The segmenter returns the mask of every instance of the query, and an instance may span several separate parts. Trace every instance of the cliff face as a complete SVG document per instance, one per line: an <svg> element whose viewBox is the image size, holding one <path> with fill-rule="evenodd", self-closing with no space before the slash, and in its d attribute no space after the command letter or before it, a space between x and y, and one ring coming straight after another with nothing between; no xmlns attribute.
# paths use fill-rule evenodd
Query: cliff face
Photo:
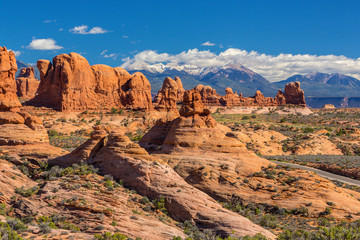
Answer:
<svg viewBox="0 0 360 240"><path fill-rule="evenodd" d="M33 102L37 104L55 108L62 111L71 110L78 111L90 109L130 108L131 109L152 109L151 94L151 87L149 82L143 74L137 73L131 75L125 70L121 68L114 68L104 65L98 65L90 66L87 60L79 54L73 53L68 54L62 54L55 57L52 63L47 60L39 60L37 64L40 74L40 84L38 94Z"/></svg>
<svg viewBox="0 0 360 240"><path fill-rule="evenodd" d="M21 107L21 105L17 97L16 93L16 89L15 74L17 70L17 66L16 62L15 55L12 51L7 51L6 47L0 47L0 111L5 111L17 109Z"/></svg>

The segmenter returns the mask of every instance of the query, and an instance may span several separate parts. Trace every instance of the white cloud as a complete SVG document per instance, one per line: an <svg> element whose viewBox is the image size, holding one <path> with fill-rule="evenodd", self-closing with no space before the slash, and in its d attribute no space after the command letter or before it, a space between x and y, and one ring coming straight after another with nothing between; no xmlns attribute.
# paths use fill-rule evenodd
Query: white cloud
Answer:
<svg viewBox="0 0 360 240"><path fill-rule="evenodd" d="M36 39L34 38L30 44L26 47L28 48L36 50L55 50L62 49L63 47L56 44L56 41L50 38L46 39Z"/></svg>
<svg viewBox="0 0 360 240"><path fill-rule="evenodd" d="M9 49L9 51L13 51L16 57L19 57L20 56L22 52L21 51L17 51L15 50Z"/></svg>
<svg viewBox="0 0 360 240"><path fill-rule="evenodd" d="M128 38L128 36L127 35L123 35L122 38Z"/></svg>
<svg viewBox="0 0 360 240"><path fill-rule="evenodd" d="M109 31L104 29L100 27L94 27L89 30L88 31L89 27L86 25L82 25L80 26L76 26L73 28L69 30L71 32L75 34L103 34L109 32Z"/></svg>
<svg viewBox="0 0 360 240"><path fill-rule="evenodd" d="M99 54L105 58L113 58L111 59L116 60L119 54L115 53L105 54L109 51L106 49L104 50Z"/></svg>
<svg viewBox="0 0 360 240"><path fill-rule="evenodd" d="M58 21L56 20L47 20L43 21L43 23L56 23Z"/></svg>
<svg viewBox="0 0 360 240"><path fill-rule="evenodd" d="M64 29L63 28L59 28L59 31L63 31Z"/></svg>
<svg viewBox="0 0 360 240"><path fill-rule="evenodd" d="M207 42L200 44L203 46L214 46L217 44L213 43L212 43L208 41Z"/></svg>
<svg viewBox="0 0 360 240"><path fill-rule="evenodd" d="M152 50L148 50L138 53L132 58L125 58L123 66L136 65L141 63L152 64L162 63L171 65L176 64L183 64L194 65L202 68L222 66L231 61L236 61L256 72L260 74L271 81L276 81L283 80L295 74L306 74L315 71L330 73L340 73L349 75L360 79L360 58L355 59L344 56L328 55L321 55L299 54L295 55L291 54L268 55L259 53L255 51L248 51L234 48L230 48L218 54L208 51L200 51L197 49L191 49L178 54L158 53Z"/></svg>
<svg viewBox="0 0 360 240"><path fill-rule="evenodd" d="M117 59L118 55L119 54L113 53L109 54L105 54L104 57L105 58L111 58L115 60Z"/></svg>

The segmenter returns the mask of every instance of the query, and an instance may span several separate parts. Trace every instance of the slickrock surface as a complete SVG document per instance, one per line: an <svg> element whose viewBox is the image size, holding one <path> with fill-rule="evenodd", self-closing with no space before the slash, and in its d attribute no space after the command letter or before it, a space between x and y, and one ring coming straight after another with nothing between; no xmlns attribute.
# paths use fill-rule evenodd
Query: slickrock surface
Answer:
<svg viewBox="0 0 360 240"><path fill-rule="evenodd" d="M294 170L284 170L275 168L270 162L257 156L249 150L231 134L226 134L226 129L219 124L213 124L210 115L206 115L198 100L196 92L187 91L184 96L184 104L180 117L163 125L162 139L151 129L139 143L154 155L161 158L176 170L188 183L201 190L218 200L231 202L235 198L240 199L244 203L253 203L268 204L289 209L305 207L309 210L309 216L316 218L328 206L327 202L332 201L335 205L332 216L343 220L351 213L360 211L360 206L357 201L360 194L350 190L339 188L329 181L313 175L304 171ZM150 141L147 135L156 137L156 144Z"/></svg>
<svg viewBox="0 0 360 240"><path fill-rule="evenodd" d="M2 170L0 176L0 203L4 203L11 215L23 218L37 219L42 218L48 219L63 226L62 229L53 229L46 235L39 233L39 227L28 226L29 231L26 239L49 239L52 235L51 239L93 239L94 235L106 231L114 233L119 232L134 239L138 237L145 239L156 239L167 240L177 236L185 238L183 230L175 226L175 222L171 220L163 222L158 219L165 214L154 212L150 209L146 211L142 209L146 206L140 203L141 195L133 193L119 185L115 186L115 182L93 173L85 173L78 174L74 172L70 173L65 171L60 174L62 170L56 167L49 171L35 175L38 180L44 178L48 180L39 182L24 175L15 165L21 165L24 170L21 160L15 160L14 164L9 161L0 159L0 166ZM29 189L34 187L36 192L25 197L16 193L15 188ZM29 172L38 166L30 160L27 166ZM107 187L106 183L114 186ZM76 171L80 171L79 166Z"/></svg>
<svg viewBox="0 0 360 240"><path fill-rule="evenodd" d="M90 66L87 60L77 53L72 53L68 54L62 54L53 58L53 62L46 60L39 60L37 64L40 72L40 84L38 94L31 103L51 107L58 110L65 111L77 111L98 109L127 108L139 110L147 110L152 109L151 92L151 85L144 75L140 73L135 73L131 75L125 70L119 67L114 68L104 65L98 65Z"/></svg>
<svg viewBox="0 0 360 240"><path fill-rule="evenodd" d="M34 69L33 67L30 67L26 68L22 68L20 72L20 74L16 80L17 90L17 96L22 99L29 100L35 97L37 90L39 86L40 82L39 80L35 79L34 73Z"/></svg>
<svg viewBox="0 0 360 240"><path fill-rule="evenodd" d="M5 47L0 47L0 111L17 110L21 107L21 105L17 97L16 93L16 89L15 74L17 70L17 66L16 62L15 55L12 51L8 51Z"/></svg>
<svg viewBox="0 0 360 240"><path fill-rule="evenodd" d="M151 156L142 148L139 145L132 142L121 132L112 132L107 136L106 132L99 127L93 134L91 139L72 153L66 156L54 160L53 163L58 164L68 164L83 160L98 167L103 174L109 174L113 176L117 179L122 179L125 185L135 190L142 195L157 199L160 195L165 197L166 201L166 206L172 218L179 221L192 220L201 228L205 229L209 228L215 230L217 234L227 236L231 234L241 236L261 233L274 240L274 235L258 226L252 223L247 219L241 216L223 208L214 200L204 193L189 185L170 167L157 157Z"/></svg>

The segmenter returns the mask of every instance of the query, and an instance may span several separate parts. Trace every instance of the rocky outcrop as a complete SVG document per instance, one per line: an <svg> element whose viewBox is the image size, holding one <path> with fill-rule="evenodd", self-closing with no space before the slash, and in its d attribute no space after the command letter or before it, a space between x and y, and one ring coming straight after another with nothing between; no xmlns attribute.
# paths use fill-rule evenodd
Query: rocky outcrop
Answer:
<svg viewBox="0 0 360 240"><path fill-rule="evenodd" d="M304 91L300 89L300 82L292 82L285 85L285 91L284 95L286 100L286 104L300 105L305 106L306 104L304 95Z"/></svg>
<svg viewBox="0 0 360 240"><path fill-rule="evenodd" d="M215 90L208 86L199 85L193 89L198 91L201 95L204 105L209 106L241 107L264 107L283 106L287 104L291 104L296 105L305 106L305 102L304 93L300 88L300 83L296 82L294 83L290 83L285 86L285 93L279 90L275 98L269 97L265 97L258 89L253 97L243 97L242 92L239 95L230 88L229 87L225 89L225 96L221 96L217 94Z"/></svg>
<svg viewBox="0 0 360 240"><path fill-rule="evenodd" d="M171 111L176 109L176 105L178 101L178 86L175 80L174 80L169 77L167 77L164 81L162 87L155 98L155 100L157 103L156 109L159 110Z"/></svg>
<svg viewBox="0 0 360 240"><path fill-rule="evenodd" d="M135 73L131 75L125 70L119 67L114 68L104 65L98 65L90 66L87 60L77 53L71 53L69 54L62 54L57 56L53 59L53 63L47 60L39 60L37 64L40 74L40 85L38 90L38 94L31 103L51 107L58 110L64 111L68 110L78 111L96 109L125 108L140 110L152 109L151 94L151 87L149 82L143 74L139 73Z"/></svg>
<svg viewBox="0 0 360 240"><path fill-rule="evenodd" d="M5 47L0 47L0 111L17 110L21 107L21 105L17 97L16 93L16 89L15 74L17 70L17 66L16 62L15 55L12 51L8 51Z"/></svg>
<svg viewBox="0 0 360 240"><path fill-rule="evenodd" d="M0 145L20 145L40 143L49 143L47 132L42 124L41 120L35 116L31 116L29 113L23 112L0 112Z"/></svg>
<svg viewBox="0 0 360 240"><path fill-rule="evenodd" d="M171 111L176 109L176 105L177 103L181 103L183 101L183 97L185 90L179 77L175 77L175 79L173 79L169 77L166 77L164 81L162 87L154 98L154 102L156 102L156 109L161 110Z"/></svg>
<svg viewBox="0 0 360 240"><path fill-rule="evenodd" d="M29 100L35 97L37 90L39 86L40 82L39 80L35 79L34 73L34 69L33 67L29 67L27 68L22 68L19 75L16 80L17 90L17 96L22 99Z"/></svg>
<svg viewBox="0 0 360 240"><path fill-rule="evenodd" d="M220 102L221 96L217 93L215 92L217 91L209 86L205 86L201 84L199 84L193 89L200 93L202 101L206 106L220 106Z"/></svg>
<svg viewBox="0 0 360 240"><path fill-rule="evenodd" d="M283 90L278 90L278 92L275 98L275 102L276 104L281 106L286 105L286 99L283 92L281 91Z"/></svg>
<svg viewBox="0 0 360 240"><path fill-rule="evenodd" d="M240 99L238 94L233 92L233 90L229 87L225 89L225 96L220 99L220 103L225 106L236 106L240 105Z"/></svg>
<svg viewBox="0 0 360 240"><path fill-rule="evenodd" d="M321 108L324 109L336 109L336 107L332 104L326 104Z"/></svg>
<svg viewBox="0 0 360 240"><path fill-rule="evenodd" d="M165 205L171 217L178 221L183 221L187 220L192 221L198 226L203 229L212 229L218 234L224 236L238 236L253 235L260 233L271 239L276 237L266 230L252 223L247 219L237 214L225 209L218 203L207 195L186 183L176 172L159 158L150 155L137 144L130 141L130 139L121 132L112 132L108 134L99 127L95 131L89 141L67 156L54 160L53 163L64 165L71 163L84 161L94 165L99 168L102 174L108 174L114 176L115 179L121 179L125 186L135 190L143 196L147 196L152 199L158 199L163 196L165 200Z"/></svg>
<svg viewBox="0 0 360 240"><path fill-rule="evenodd" d="M337 187L329 181L304 171L283 169L279 166L275 167L271 162L256 155L245 147L248 142L254 144L263 144L267 145L273 141L277 141L277 151L282 151L281 141L287 138L283 136L274 136L270 133L258 132L254 135L245 136L248 140L240 142L236 137L240 139L244 136L238 136L222 125L211 122L212 118L207 113L202 105L197 103L199 98L195 91L187 91L184 96L184 108L180 111L181 117L160 126L156 126L147 133L140 141L140 145L147 149L152 155L160 158L172 167L188 183L219 201L245 204L266 204L270 206L277 206L288 209L300 208L306 206L310 217L315 218L321 216L321 212L328 206L328 201L334 202L333 216L339 219L345 219L353 210L354 204L360 211L360 206L356 205L357 198L360 194L353 191L349 194L348 190ZM288 179L296 179L296 181L284 185L280 184ZM277 153L270 148L260 150ZM258 101L264 98L257 94ZM272 171L275 177L268 176ZM308 150L304 143L304 152ZM155 138L157 142L150 142ZM312 202L311 206L306 204ZM280 177L279 173L284 174Z"/></svg>
<svg viewBox="0 0 360 240"><path fill-rule="evenodd" d="M181 79L179 77L175 77L174 79L177 84L178 88L177 97L177 102L180 103L183 101L183 96L185 92L185 90L182 83Z"/></svg>

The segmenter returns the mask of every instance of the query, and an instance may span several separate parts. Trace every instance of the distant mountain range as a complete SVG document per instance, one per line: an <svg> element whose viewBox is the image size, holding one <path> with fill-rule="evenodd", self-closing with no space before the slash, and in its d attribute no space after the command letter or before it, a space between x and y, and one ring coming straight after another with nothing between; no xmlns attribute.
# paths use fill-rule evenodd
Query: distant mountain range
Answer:
<svg viewBox="0 0 360 240"><path fill-rule="evenodd" d="M173 77L177 76L181 78L185 89L191 89L199 84L208 85L216 89L217 93L224 94L225 92L225 88L230 87L235 91L241 92L245 96L253 96L258 89L267 96L272 96L277 93L278 87L273 84L260 75L249 69L237 62L230 62L223 66L202 68L192 65L170 65L158 64L150 65L145 63L139 64L139 63L122 66L131 73L138 71L143 73L148 78L152 85L152 90L154 94L161 88L163 80L168 76Z"/></svg>
<svg viewBox="0 0 360 240"><path fill-rule="evenodd" d="M230 62L224 66L203 68L194 65L178 64L165 64L160 63L151 65L144 62L134 62L122 66L131 73L138 71L144 73L151 83L153 93L155 93L161 88L163 80L168 76L173 77L177 76L181 78L185 89L190 89L194 87L198 84L208 85L216 89L218 93L223 94L226 87L230 87L235 91L243 93L244 96L253 96L258 89L266 96L270 96L274 97L279 89L284 89L285 84L294 81L299 81L307 97L360 97L360 80L343 74L335 73L330 74L315 72L304 75L294 75L285 80L277 82L271 82L260 75L237 62Z"/></svg>
<svg viewBox="0 0 360 240"><path fill-rule="evenodd" d="M314 72L304 75L295 75L283 81L277 82L273 84L279 87L283 87L287 83L297 81L301 82L301 87L304 91L306 96L319 97L360 97L360 82L358 79L345 75L337 73L330 74L324 73Z"/></svg>

